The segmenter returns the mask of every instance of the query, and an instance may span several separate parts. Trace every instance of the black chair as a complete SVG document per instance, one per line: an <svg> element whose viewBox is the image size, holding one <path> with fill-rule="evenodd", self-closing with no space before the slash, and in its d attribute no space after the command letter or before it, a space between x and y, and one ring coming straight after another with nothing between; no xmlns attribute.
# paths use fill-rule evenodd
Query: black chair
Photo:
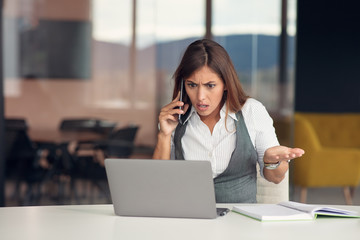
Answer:
<svg viewBox="0 0 360 240"><path fill-rule="evenodd" d="M97 143L97 148L102 150L104 153L105 157L107 157L128 158L133 152L134 146L134 141L139 127L135 125L130 125L130 126L122 128L112 132L106 140L101 142Z"/></svg>
<svg viewBox="0 0 360 240"><path fill-rule="evenodd" d="M8 177L13 175L16 174L18 162L16 161L18 160L15 154L17 153L16 149L15 148L18 136L21 131L26 131L27 129L27 125L25 120L23 119L5 119L5 150L6 168L6 172Z"/></svg>
<svg viewBox="0 0 360 240"><path fill-rule="evenodd" d="M38 204L36 203L40 200L41 194L40 184L44 179L48 170L41 166L39 161L42 156L43 149L35 144L29 137L27 133L28 126L25 119L5 119L5 144L6 170L8 179L13 178L15 181L14 197L20 205ZM21 197L20 186L22 182L26 182L26 192L24 197ZM35 185L39 188L34 189Z"/></svg>
<svg viewBox="0 0 360 240"><path fill-rule="evenodd" d="M78 192L75 187L76 181L80 179L89 181L92 185L97 187L100 191L108 200L108 202L111 202L110 193L108 187L106 173L104 166L104 158L112 157L123 158L128 158L132 154L134 146L134 141L139 127L131 125L111 132L105 140L93 142L92 146L87 143L83 145L80 144L76 150L73 158L77 164L72 175L72 184L76 200L79 201L78 196ZM78 152L84 149L94 149L94 153L90 155L79 155ZM102 157L98 160L96 151L101 152ZM93 203L93 193L91 192L90 202Z"/></svg>

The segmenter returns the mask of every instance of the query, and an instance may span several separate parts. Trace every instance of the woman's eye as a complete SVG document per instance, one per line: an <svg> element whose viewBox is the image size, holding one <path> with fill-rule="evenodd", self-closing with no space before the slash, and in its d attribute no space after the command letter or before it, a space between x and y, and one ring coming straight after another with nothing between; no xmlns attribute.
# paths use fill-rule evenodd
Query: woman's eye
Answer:
<svg viewBox="0 0 360 240"><path fill-rule="evenodd" d="M192 83L188 83L188 86L191 88L193 88L197 86L197 84Z"/></svg>
<svg viewBox="0 0 360 240"><path fill-rule="evenodd" d="M208 84L208 86L207 84L208 88L213 88L217 85L213 84Z"/></svg>

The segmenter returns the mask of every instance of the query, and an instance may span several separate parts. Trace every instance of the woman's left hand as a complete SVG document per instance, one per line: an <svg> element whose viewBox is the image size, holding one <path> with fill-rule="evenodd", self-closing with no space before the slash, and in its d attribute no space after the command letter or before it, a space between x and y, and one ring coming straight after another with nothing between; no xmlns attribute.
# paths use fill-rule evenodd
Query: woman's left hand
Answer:
<svg viewBox="0 0 360 240"><path fill-rule="evenodd" d="M272 164L281 163L274 169L270 169L264 168L264 177L269 181L277 184L279 183L284 179L286 171L287 171L289 166L287 162L295 158L301 157L304 153L305 153L303 149L297 148L291 148L284 146L277 146L269 148L265 151L263 159L264 163L268 163Z"/></svg>
<svg viewBox="0 0 360 240"><path fill-rule="evenodd" d="M263 157L264 162L269 163L276 163L280 161L287 161L291 160L295 158L301 157L305 152L303 149L297 148L291 148L284 146L276 146L267 149L264 154L264 159Z"/></svg>

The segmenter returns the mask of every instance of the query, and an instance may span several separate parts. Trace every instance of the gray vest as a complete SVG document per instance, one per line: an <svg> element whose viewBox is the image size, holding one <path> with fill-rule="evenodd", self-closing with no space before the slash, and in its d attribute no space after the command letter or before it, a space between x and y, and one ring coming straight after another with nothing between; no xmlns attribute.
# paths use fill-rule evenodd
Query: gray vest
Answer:
<svg viewBox="0 0 360 240"><path fill-rule="evenodd" d="M252 143L243 118L242 112L240 111L236 114L238 121L235 121L236 129L236 145L231 157L229 164L225 171L216 177L214 180L216 199L217 203L256 203L256 178L257 174L256 171L257 153ZM175 159L184 160L182 145L181 140L186 131L187 121L184 125L178 124L177 128L176 128L174 137L175 151Z"/></svg>

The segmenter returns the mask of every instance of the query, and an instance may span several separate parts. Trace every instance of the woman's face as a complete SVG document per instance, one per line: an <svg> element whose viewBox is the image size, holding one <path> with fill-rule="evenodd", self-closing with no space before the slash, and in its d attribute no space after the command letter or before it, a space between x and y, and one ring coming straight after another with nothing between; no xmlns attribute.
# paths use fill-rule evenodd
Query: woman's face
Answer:
<svg viewBox="0 0 360 240"><path fill-rule="evenodd" d="M195 108L200 117L203 121L209 118L216 118L219 114L221 107L221 101L223 97L224 92L226 89L224 83L214 71L208 67L204 66L192 74L189 78L185 79L185 89L188 96L192 104Z"/></svg>

